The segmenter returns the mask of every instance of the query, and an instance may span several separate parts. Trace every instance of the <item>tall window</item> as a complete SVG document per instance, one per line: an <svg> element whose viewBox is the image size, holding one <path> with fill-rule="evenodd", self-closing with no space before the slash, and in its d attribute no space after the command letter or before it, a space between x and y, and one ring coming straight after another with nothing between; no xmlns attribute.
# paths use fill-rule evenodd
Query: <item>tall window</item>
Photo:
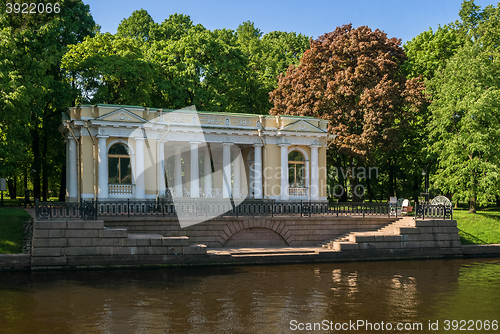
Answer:
<svg viewBox="0 0 500 334"><path fill-rule="evenodd" d="M305 163L303 155L298 151L293 151L288 154L289 182L289 188L305 188Z"/></svg>
<svg viewBox="0 0 500 334"><path fill-rule="evenodd" d="M129 150L127 146L121 143L117 143L110 147L108 154L108 184L132 184L131 162Z"/></svg>

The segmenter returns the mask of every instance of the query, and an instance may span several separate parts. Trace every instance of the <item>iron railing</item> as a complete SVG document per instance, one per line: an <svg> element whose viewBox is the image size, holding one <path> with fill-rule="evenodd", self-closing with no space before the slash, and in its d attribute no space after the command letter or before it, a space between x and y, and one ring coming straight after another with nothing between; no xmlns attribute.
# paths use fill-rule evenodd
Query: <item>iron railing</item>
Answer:
<svg viewBox="0 0 500 334"><path fill-rule="evenodd" d="M227 216L358 216L362 217L369 216L380 216L397 217L397 211L392 210L389 203L341 203L318 201L287 201L247 199L235 206L233 200L228 199L224 201L220 199L181 199L161 198L157 200L84 200L77 202L35 202L36 215L39 220L47 219L70 218L89 220L95 220L99 217L110 216L161 216L165 217L188 216L204 216L208 217ZM435 206L423 205L417 207L417 217L420 212L419 218L433 217L437 218L452 219L452 213L447 212L445 206Z"/></svg>
<svg viewBox="0 0 500 334"><path fill-rule="evenodd" d="M430 218L433 219L441 219L445 220L449 219L453 219L453 209L451 206L443 205L434 205L425 203L421 204L416 203L415 214L415 219L419 218L422 219Z"/></svg>

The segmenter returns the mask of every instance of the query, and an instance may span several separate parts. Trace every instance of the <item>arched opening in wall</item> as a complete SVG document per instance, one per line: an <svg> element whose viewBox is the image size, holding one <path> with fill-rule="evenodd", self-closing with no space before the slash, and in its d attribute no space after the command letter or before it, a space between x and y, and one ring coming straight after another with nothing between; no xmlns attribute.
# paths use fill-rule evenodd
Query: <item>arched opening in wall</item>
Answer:
<svg viewBox="0 0 500 334"><path fill-rule="evenodd" d="M240 230L227 239L223 246L223 247L227 248L236 247L285 247L289 246L285 239L280 235L271 229L259 227L254 227Z"/></svg>
<svg viewBox="0 0 500 334"><path fill-rule="evenodd" d="M301 152L294 150L289 153L288 155L289 195L291 197L303 197L307 196L307 190L305 180L306 173L305 172L305 161L304 157Z"/></svg>
<svg viewBox="0 0 500 334"><path fill-rule="evenodd" d="M116 143L109 148L108 153L108 190L109 194L132 194L133 192L132 170L130 152L129 148L124 143Z"/></svg>

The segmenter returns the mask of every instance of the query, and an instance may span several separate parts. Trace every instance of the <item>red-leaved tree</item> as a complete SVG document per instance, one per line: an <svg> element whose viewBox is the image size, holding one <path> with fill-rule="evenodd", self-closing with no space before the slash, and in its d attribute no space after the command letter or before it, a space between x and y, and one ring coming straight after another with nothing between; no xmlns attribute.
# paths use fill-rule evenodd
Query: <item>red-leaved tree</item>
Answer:
<svg viewBox="0 0 500 334"><path fill-rule="evenodd" d="M352 167L354 157L359 162L370 156L375 149L388 150L398 149L400 131L421 107L425 100L422 81L418 79L407 80L402 72L402 66L406 59L400 39L388 38L384 32L363 26L353 29L351 23L310 41L310 50L306 51L298 67L290 66L286 74L279 77L279 87L269 94L274 107L269 112L274 115L281 114L311 116L329 120L329 132L337 136L329 144L330 152L349 156ZM356 185L356 180L351 180L351 186Z"/></svg>

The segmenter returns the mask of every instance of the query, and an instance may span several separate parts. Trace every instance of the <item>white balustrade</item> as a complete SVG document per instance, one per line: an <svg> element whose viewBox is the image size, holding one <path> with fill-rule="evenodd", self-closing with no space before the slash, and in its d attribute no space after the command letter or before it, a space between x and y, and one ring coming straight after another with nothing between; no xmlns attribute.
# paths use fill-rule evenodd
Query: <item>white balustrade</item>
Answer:
<svg viewBox="0 0 500 334"><path fill-rule="evenodd" d="M289 196L292 197L307 197L307 188L291 188L290 186L289 191Z"/></svg>
<svg viewBox="0 0 500 334"><path fill-rule="evenodd" d="M108 184L108 194L111 195L134 195L135 193L135 185L125 184Z"/></svg>

